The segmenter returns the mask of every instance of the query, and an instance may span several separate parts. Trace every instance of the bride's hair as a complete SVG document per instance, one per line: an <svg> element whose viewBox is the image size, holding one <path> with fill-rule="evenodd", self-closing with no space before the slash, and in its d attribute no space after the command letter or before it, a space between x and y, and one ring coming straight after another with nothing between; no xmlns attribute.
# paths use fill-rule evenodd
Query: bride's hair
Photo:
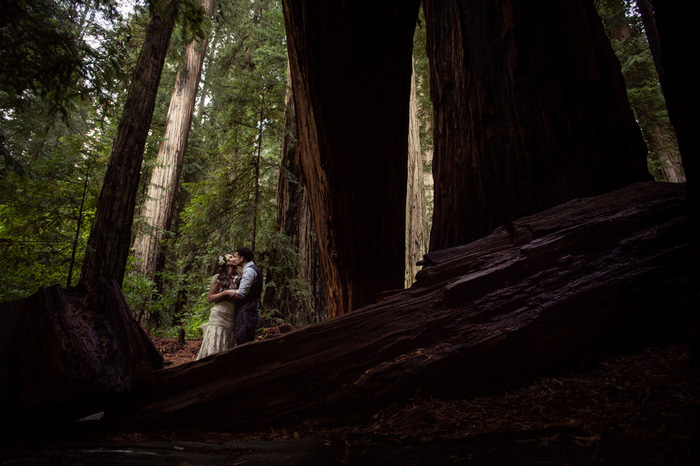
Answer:
<svg viewBox="0 0 700 466"><path fill-rule="evenodd" d="M217 257L215 272L217 279L219 283L219 292L225 290L230 289L235 279L238 274L237 268L233 267L233 275L229 276L227 273L227 267L225 257L227 253L223 253Z"/></svg>

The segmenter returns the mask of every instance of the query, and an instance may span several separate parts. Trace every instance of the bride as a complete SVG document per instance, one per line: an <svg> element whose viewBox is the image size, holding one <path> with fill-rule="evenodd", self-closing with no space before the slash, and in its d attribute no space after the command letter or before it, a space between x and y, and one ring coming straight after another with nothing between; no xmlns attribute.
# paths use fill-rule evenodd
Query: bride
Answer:
<svg viewBox="0 0 700 466"><path fill-rule="evenodd" d="M218 257L216 274L212 278L207 298L209 302L214 304L211 310L208 323L203 325L203 339L201 347L196 360L227 350L234 345L234 327L235 319L234 315L235 305L231 296L238 287L240 276L234 263L233 255L228 253Z"/></svg>

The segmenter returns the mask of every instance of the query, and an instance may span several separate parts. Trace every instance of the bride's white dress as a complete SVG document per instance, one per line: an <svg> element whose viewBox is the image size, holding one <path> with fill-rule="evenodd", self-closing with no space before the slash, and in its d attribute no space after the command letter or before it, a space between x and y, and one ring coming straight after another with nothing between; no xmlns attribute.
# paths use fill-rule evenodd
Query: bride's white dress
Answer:
<svg viewBox="0 0 700 466"><path fill-rule="evenodd" d="M224 351L232 347L235 340L234 335L234 327L235 319L234 315L235 307L234 303L227 301L221 301L214 304L211 310L208 322L202 326L203 330L203 339L201 347L196 359L198 360L207 356ZM217 276L213 276L212 282L218 282ZM236 289L236 286L232 286L231 289Z"/></svg>

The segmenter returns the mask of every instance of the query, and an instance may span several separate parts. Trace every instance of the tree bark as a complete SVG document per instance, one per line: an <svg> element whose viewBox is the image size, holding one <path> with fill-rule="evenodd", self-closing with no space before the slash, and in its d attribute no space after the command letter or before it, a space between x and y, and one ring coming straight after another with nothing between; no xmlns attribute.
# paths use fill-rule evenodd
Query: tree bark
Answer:
<svg viewBox="0 0 700 466"><path fill-rule="evenodd" d="M669 118L675 130L687 181L688 201L689 234L691 246L691 293L696 301L700 299L700 146L700 135L697 130L700 124L700 117L696 110L700 104L700 93L692 73L687 73L692 64L690 50L695 50L698 43L693 17L680 4L651 0L656 28L652 36L658 40L658 47L652 47L652 52L658 50L655 61L669 113Z"/></svg>
<svg viewBox="0 0 700 466"><path fill-rule="evenodd" d="M405 286L409 287L413 283L420 268L417 263L428 250L429 242L429 231L427 214L423 162L423 155L421 151L415 71L411 79L411 88L409 112L408 170L408 175L406 209L406 243Z"/></svg>
<svg viewBox="0 0 700 466"><path fill-rule="evenodd" d="M297 128L290 74L288 69L288 86L285 110L285 133L281 150L281 159L277 187L276 218L280 231L291 239L292 245L299 259L295 278L307 286L306 291L313 301L308 303L291 293L290 286L278 286L266 289L265 300L266 307L278 308L287 321L300 328L308 324L326 320L327 316L323 279L321 272L317 242L310 211L307 193L299 160ZM268 278L275 281L280 279L269 272Z"/></svg>
<svg viewBox="0 0 700 466"><path fill-rule="evenodd" d="M145 144L155 105L155 101L169 43L177 15L178 1L156 0L152 4L152 14L142 49L134 71L132 81L112 149L112 153L106 172L85 254L80 281L92 284L103 278L114 279L121 285L124 275L131 242L131 230Z"/></svg>
<svg viewBox="0 0 700 466"><path fill-rule="evenodd" d="M654 128L650 131L644 131L644 135L650 151L650 158L655 159L659 166L660 171L664 181L676 183L684 183L686 180L680 155L674 135L673 128L669 125L665 125Z"/></svg>
<svg viewBox="0 0 700 466"><path fill-rule="evenodd" d="M164 138L160 146L155 165L153 169L147 195L140 214L142 225L134 243L134 255L138 260L138 271L152 278L156 274L163 235L171 228L176 196L195 105L197 90L201 77L202 67L208 44L208 38L197 42L192 42L186 45L184 70L178 70L168 112ZM212 17L214 6L214 0L201 0L208 18Z"/></svg>
<svg viewBox="0 0 700 466"><path fill-rule="evenodd" d="M142 329L135 321L115 280L104 280L89 289L82 285L67 289L57 287L43 288L33 295L23 300L0 304L0 404L6 423L14 428L27 427L48 428L55 423L70 422L103 409L105 398L153 381L153 371L163 367L163 359Z"/></svg>
<svg viewBox="0 0 700 466"><path fill-rule="evenodd" d="M405 253L405 214L408 126L412 38L419 6L418 0L392 0L387 2L355 1L318 2L283 0L299 136L301 165L304 173L325 278L329 317L335 317L373 302L380 291L403 288ZM359 223L372 228L358 228Z"/></svg>
<svg viewBox="0 0 700 466"><path fill-rule="evenodd" d="M424 0L428 55L431 61L431 96L435 115L433 172L435 183L434 211L430 250L436 250L467 243L489 233L496 227L521 216L536 212L576 197L604 193L636 181L651 179L646 168L646 148L628 102L620 68L592 2L585 0L569 0L562 2L491 0L484 2Z"/></svg>
<svg viewBox="0 0 700 466"><path fill-rule="evenodd" d="M464 246L430 253L412 288L387 295L377 303L324 323L310 326L278 338L242 346L210 358L156 373L158 381L106 410L105 419L127 430L169 429L228 430L289 426L313 417L332 417L338 422L365 419L386 405L405 401L421 390L432 396L466 396L500 390L567 367L579 357L596 358L605 351L648 342L674 330L687 272L684 203L685 189L680 185L652 182L636 184L602 196L574 200L544 212L518 220L484 238Z"/></svg>

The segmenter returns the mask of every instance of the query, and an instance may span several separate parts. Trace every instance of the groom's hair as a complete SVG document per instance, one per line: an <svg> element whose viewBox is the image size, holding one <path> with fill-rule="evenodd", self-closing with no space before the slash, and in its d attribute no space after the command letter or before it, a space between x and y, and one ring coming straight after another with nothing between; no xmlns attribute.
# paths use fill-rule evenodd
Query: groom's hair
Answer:
<svg viewBox="0 0 700 466"><path fill-rule="evenodd" d="M253 252L250 248L246 247L240 247L235 250L235 252L237 252L239 256L243 257L246 262L249 262L253 260Z"/></svg>

